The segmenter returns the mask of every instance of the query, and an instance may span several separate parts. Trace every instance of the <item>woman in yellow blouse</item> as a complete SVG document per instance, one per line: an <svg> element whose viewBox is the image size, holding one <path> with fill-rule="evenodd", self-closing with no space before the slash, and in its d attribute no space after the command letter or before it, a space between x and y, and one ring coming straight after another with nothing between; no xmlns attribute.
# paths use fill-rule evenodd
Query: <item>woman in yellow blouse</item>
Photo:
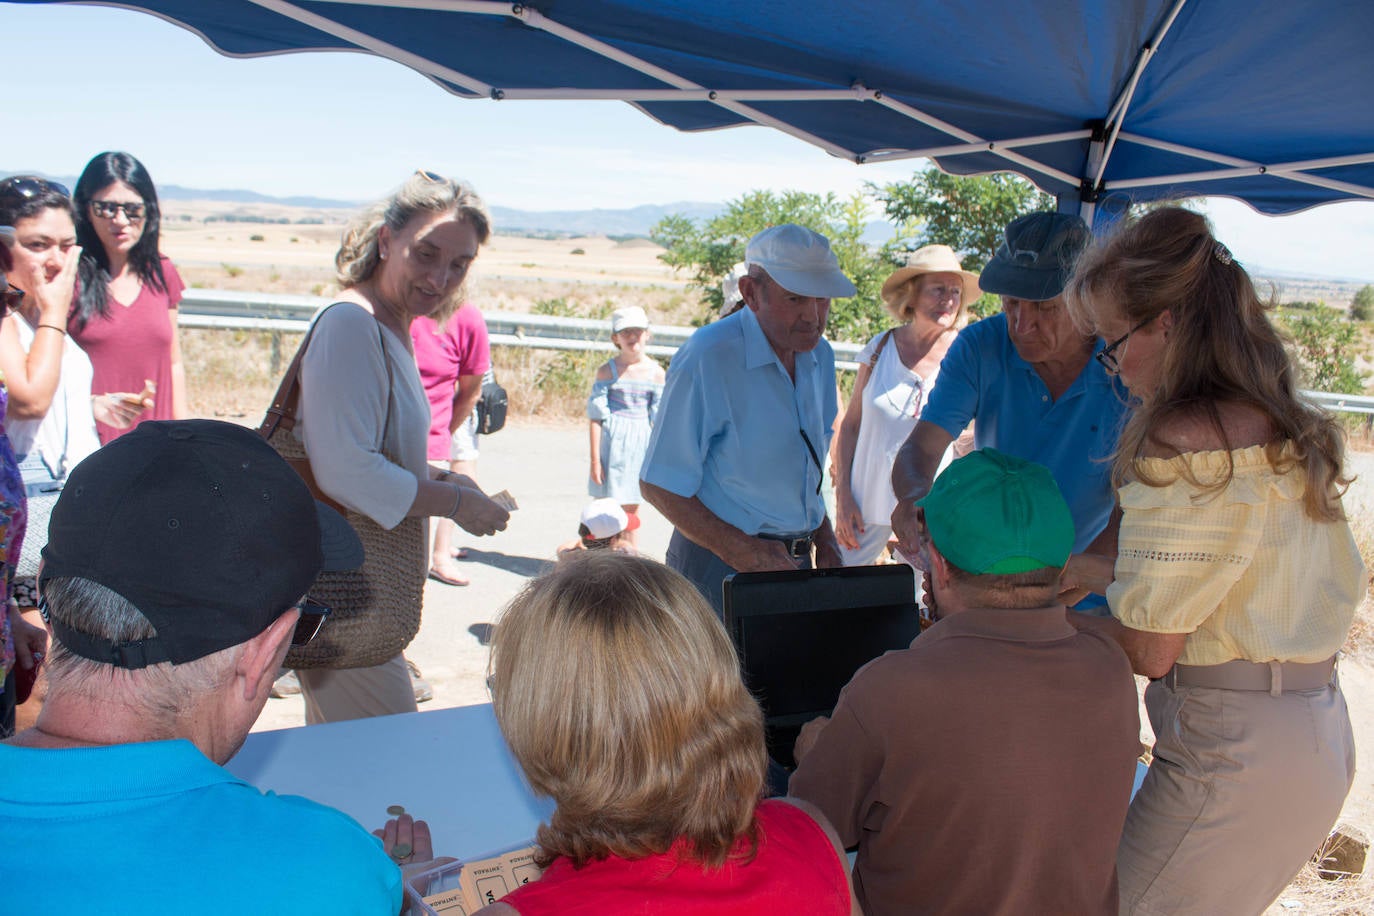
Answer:
<svg viewBox="0 0 1374 916"><path fill-rule="evenodd" d="M1334 420L1297 398L1294 367L1249 278L1199 214L1169 207L1151 212L1108 238L1083 257L1066 292L1074 318L1108 343L1096 357L1121 377L1139 403L1122 435L1113 467L1123 516L1116 557L1077 556L1064 572L1065 587L1105 592L1113 618L1073 616L1076 625L1107 628L1126 651L1137 673L1154 679L1145 696L1156 739L1153 764L1132 805L1118 854L1122 913L1260 913L1281 892L1327 834L1338 815L1354 774L1354 750L1347 710L1333 666L1368 580L1343 510L1343 437Z"/></svg>

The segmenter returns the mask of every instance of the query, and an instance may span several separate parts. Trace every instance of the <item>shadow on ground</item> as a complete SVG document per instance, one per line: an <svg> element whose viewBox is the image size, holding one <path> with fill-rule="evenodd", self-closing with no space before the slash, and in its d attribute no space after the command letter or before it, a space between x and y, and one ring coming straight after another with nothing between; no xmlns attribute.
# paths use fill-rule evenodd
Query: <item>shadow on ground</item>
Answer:
<svg viewBox="0 0 1374 916"><path fill-rule="evenodd" d="M465 562L480 563L510 572L524 577L531 578L540 574L553 566L553 561L540 558L506 554L499 552L482 550L468 547L465 558Z"/></svg>

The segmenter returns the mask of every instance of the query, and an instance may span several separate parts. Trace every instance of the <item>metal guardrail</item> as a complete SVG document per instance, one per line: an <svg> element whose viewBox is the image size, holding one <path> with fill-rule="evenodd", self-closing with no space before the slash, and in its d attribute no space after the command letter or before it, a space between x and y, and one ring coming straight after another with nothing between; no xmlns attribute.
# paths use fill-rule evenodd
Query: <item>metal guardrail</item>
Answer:
<svg viewBox="0 0 1374 916"><path fill-rule="evenodd" d="M182 327L304 333L312 316L331 300L322 297L197 289L187 289L180 304L179 323ZM500 312L484 312L491 343L497 346L612 353L608 320ZM1303 390L1301 396L1331 411L1371 415L1369 423L1374 424L1374 396L1340 394ZM656 325L653 329L653 343L646 350L653 356L671 357L696 328ZM832 342L837 368L854 372L859 366L854 360L863 346L854 343ZM274 339L274 363L279 349L279 340ZM281 366L272 366L274 375Z"/></svg>

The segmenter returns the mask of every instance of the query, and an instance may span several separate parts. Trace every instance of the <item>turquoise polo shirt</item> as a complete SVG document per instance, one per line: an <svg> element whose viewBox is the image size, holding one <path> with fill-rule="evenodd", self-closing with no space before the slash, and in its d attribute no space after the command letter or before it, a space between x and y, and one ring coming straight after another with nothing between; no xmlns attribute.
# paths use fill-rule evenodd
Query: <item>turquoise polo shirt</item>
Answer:
<svg viewBox="0 0 1374 916"><path fill-rule="evenodd" d="M0 861L0 885L15 911L121 914L174 913L218 914L277 913L396 914L402 901L401 875L376 838L343 813L300 797L266 794L211 762L188 740L174 740L97 747L50 750L0 745L0 835L8 840Z"/></svg>
<svg viewBox="0 0 1374 916"><path fill-rule="evenodd" d="M770 345L752 310L746 307L725 318L697 330L673 357L641 474L642 480L684 497L697 497L715 516L749 534L801 535L815 531L825 518L825 507L817 491L828 452L837 403L833 351L823 338L814 350L795 354L795 384ZM801 433L804 429L815 453L814 459Z"/></svg>
<svg viewBox="0 0 1374 916"><path fill-rule="evenodd" d="M941 363L938 379L921 416L956 438L971 420L975 420L975 442L1048 467L1066 499L1076 526L1075 552L1083 551L1106 526L1115 501L1110 475L1119 435L1129 414L1129 398L1124 388L1093 358L1058 400L1052 400L1048 388L1032 366L1019 356L1008 334L1006 314L998 314L970 325L959 333Z"/></svg>

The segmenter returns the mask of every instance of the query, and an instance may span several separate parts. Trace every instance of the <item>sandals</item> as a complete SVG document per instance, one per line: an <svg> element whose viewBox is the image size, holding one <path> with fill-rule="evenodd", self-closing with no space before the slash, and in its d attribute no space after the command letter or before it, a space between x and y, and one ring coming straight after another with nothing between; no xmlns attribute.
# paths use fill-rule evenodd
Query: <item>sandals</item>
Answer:
<svg viewBox="0 0 1374 916"><path fill-rule="evenodd" d="M470 584L470 581L459 574L455 570L451 572L447 571L445 567L441 566L432 566L428 573L428 578L452 586L466 586Z"/></svg>

